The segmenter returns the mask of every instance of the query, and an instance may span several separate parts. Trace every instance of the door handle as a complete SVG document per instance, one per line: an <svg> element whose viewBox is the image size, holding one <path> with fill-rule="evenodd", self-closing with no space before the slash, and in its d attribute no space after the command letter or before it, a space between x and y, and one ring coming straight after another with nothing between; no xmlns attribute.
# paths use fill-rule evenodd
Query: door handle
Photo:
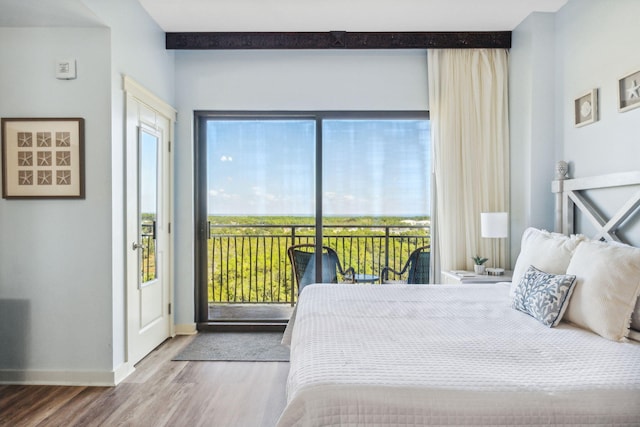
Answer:
<svg viewBox="0 0 640 427"><path fill-rule="evenodd" d="M138 244L137 242L133 242L132 247L133 250L144 249L146 248L146 245L142 244Z"/></svg>

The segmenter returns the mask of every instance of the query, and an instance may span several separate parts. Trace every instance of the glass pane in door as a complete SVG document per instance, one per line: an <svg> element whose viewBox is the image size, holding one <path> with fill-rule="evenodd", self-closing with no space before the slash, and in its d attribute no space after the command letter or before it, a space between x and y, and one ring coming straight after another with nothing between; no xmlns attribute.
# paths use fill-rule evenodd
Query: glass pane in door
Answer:
<svg viewBox="0 0 640 427"><path fill-rule="evenodd" d="M315 211L315 121L304 119L220 119L207 120L207 214L209 223L208 246L208 295L210 320L268 320L277 314L278 304L289 308L281 317L288 318L295 289L286 249L293 244L313 240Z"/></svg>
<svg viewBox="0 0 640 427"><path fill-rule="evenodd" d="M325 243L336 249L345 268L354 267L356 282L380 283L382 268L389 267L400 270L411 252L418 247L429 244L430 208L430 126L428 119L328 119L323 121L323 232Z"/></svg>
<svg viewBox="0 0 640 427"><path fill-rule="evenodd" d="M140 164L139 187L139 229L141 246L141 282L142 286L156 279L157 275L156 228L158 212L158 136L144 129L140 131L139 144L139 160Z"/></svg>

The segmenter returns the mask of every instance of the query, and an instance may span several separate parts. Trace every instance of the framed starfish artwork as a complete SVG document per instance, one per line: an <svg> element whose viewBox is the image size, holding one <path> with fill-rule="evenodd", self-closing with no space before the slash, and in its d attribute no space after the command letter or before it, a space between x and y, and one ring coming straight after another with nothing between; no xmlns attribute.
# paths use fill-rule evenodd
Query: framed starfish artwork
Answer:
<svg viewBox="0 0 640 427"><path fill-rule="evenodd" d="M7 199L44 198L84 198L84 118L1 118L2 146L2 197Z"/></svg>
<svg viewBox="0 0 640 427"><path fill-rule="evenodd" d="M618 82L618 100L619 98L618 111L623 112L636 108L640 106L640 71L636 71L621 78Z"/></svg>
<svg viewBox="0 0 640 427"><path fill-rule="evenodd" d="M598 89L594 89L574 100L574 111L575 121L574 123L577 128L594 122L598 120Z"/></svg>

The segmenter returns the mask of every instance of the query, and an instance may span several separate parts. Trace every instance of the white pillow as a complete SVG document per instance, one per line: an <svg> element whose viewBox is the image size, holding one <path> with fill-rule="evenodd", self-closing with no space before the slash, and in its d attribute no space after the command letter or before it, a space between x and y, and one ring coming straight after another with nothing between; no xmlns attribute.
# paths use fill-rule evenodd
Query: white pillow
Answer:
<svg viewBox="0 0 640 427"><path fill-rule="evenodd" d="M636 331L640 331L640 298L638 298L635 307L634 311L632 315L631 325L631 329ZM609 244L611 245L625 247L633 247L626 244L620 242L610 241ZM629 337L639 341L640 333L636 332L633 336L630 333Z"/></svg>
<svg viewBox="0 0 640 427"><path fill-rule="evenodd" d="M585 236L579 235L568 236L558 233L554 233L534 228L527 228L524 232L521 241L521 249L514 267L510 295L514 296L515 290L529 266L533 266L539 270L552 274L565 274L567 267L576 248L582 241L587 240Z"/></svg>
<svg viewBox="0 0 640 427"><path fill-rule="evenodd" d="M619 341L628 335L631 319L640 291L640 248L619 246L597 241L590 241L579 244L565 273L576 275L577 279L574 291L565 314L564 319L609 339Z"/></svg>
<svg viewBox="0 0 640 427"><path fill-rule="evenodd" d="M632 315L631 328L637 331L640 331L640 299L639 297L636 303L634 311Z"/></svg>

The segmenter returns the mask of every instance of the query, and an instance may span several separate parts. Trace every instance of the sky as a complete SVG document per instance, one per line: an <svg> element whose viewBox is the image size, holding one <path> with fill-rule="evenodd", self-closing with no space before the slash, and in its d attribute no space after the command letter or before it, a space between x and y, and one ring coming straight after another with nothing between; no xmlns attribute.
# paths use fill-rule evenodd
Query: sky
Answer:
<svg viewBox="0 0 640 427"><path fill-rule="evenodd" d="M209 215L260 215L313 216L315 212L315 120L302 119L288 120L227 120L211 119L207 127L208 211ZM323 214L329 216L429 216L430 163L429 122L425 120L325 120L323 122Z"/></svg>
<svg viewBox="0 0 640 427"><path fill-rule="evenodd" d="M157 180L158 170L157 166L158 160L158 139L155 135L142 131L139 149L140 173L139 181L140 191L140 209L142 213L157 213Z"/></svg>

